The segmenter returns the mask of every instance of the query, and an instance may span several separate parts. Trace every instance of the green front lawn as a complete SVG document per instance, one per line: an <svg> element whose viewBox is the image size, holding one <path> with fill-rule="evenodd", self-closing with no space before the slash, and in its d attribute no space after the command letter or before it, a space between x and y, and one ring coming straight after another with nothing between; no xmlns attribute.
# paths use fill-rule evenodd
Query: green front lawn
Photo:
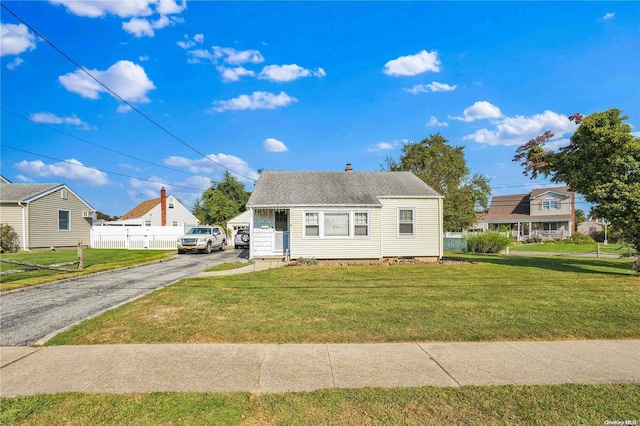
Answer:
<svg viewBox="0 0 640 426"><path fill-rule="evenodd" d="M551 253L589 253L596 254L597 248L596 244L582 244L560 243L534 243L530 244L519 244L508 247L510 251L538 252ZM624 255L634 255L635 251L634 249L627 245L619 244L609 244L605 245L599 242L601 253Z"/></svg>
<svg viewBox="0 0 640 426"><path fill-rule="evenodd" d="M463 263L389 266L350 266L346 267L312 266L289 267L238 275L187 279L78 325L52 339L48 344L191 343L344 343L427 341L464 341L640 338L640 278L630 268L631 260L585 258L472 255L451 255Z"/></svg>
<svg viewBox="0 0 640 426"><path fill-rule="evenodd" d="M0 424L67 425L242 425L432 425L455 424L584 424L601 425L608 421L640 420L640 384L564 385L479 387L445 388L343 389L308 392L254 395L246 393L186 393L164 392L119 395L73 393L0 399Z"/></svg>
<svg viewBox="0 0 640 426"><path fill-rule="evenodd" d="M143 250L127 250L83 249L84 267L82 271L66 272L61 272L49 270L37 270L2 276L0 284L0 291L10 290L72 277L124 267L159 260L166 259L175 254L175 251ZM76 248L53 251L30 252L24 253L5 253L1 255L3 259L9 259L43 265L49 265L78 260ZM0 262L0 271L24 269L22 266ZM76 268L77 265L64 267L67 268Z"/></svg>

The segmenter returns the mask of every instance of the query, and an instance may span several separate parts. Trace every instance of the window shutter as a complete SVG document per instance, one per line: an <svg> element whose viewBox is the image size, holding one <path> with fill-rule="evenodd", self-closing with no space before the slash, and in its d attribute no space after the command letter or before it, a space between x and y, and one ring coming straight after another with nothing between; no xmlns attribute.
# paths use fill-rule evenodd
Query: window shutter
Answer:
<svg viewBox="0 0 640 426"><path fill-rule="evenodd" d="M538 210L542 210L543 208L543 203L541 200L539 203Z"/></svg>
<svg viewBox="0 0 640 426"><path fill-rule="evenodd" d="M562 208L561 207L561 200L558 200L557 203L558 209Z"/></svg>

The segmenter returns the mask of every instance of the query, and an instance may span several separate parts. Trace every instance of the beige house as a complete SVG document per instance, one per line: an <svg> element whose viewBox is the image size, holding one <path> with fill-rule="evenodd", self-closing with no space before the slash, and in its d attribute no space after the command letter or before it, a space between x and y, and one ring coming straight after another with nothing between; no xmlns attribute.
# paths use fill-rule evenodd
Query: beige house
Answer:
<svg viewBox="0 0 640 426"><path fill-rule="evenodd" d="M0 181L0 223L11 225L20 237L20 245L23 250L56 247L75 247L81 240L85 246L89 244L94 209L65 184L15 184L2 177Z"/></svg>
<svg viewBox="0 0 640 426"><path fill-rule="evenodd" d="M171 195L167 195L164 186L160 192L160 197L142 202L111 224L149 226L172 226L176 227L191 226L199 225L199 220L182 204L180 200Z"/></svg>
<svg viewBox="0 0 640 426"><path fill-rule="evenodd" d="M443 253L442 210L443 197L410 172L353 172L348 165L346 172L263 172L258 180L247 205L250 217L250 258L279 257L325 259L379 259L393 257L410 257L434 259L441 258Z"/></svg>
<svg viewBox="0 0 640 426"><path fill-rule="evenodd" d="M496 196L492 197L491 203L487 213L478 215L477 220L477 228L481 230L498 230L504 226L511 231L513 236L518 240L526 240L534 238L547 239L559 239L571 237L575 222L575 194L566 187L536 189L527 194Z"/></svg>

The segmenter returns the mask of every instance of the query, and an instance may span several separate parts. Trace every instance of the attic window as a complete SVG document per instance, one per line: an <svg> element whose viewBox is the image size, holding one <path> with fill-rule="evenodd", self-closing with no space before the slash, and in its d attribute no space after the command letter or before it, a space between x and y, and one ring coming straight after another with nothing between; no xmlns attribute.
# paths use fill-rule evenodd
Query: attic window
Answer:
<svg viewBox="0 0 640 426"><path fill-rule="evenodd" d="M560 208L557 200L546 200L542 202L542 209L545 210L555 210Z"/></svg>
<svg viewBox="0 0 640 426"><path fill-rule="evenodd" d="M68 191L66 189L62 189L60 195L61 193L61 199L68 199Z"/></svg>
<svg viewBox="0 0 640 426"><path fill-rule="evenodd" d="M173 202L169 202L168 204L168 208L171 209L175 208L174 207L174 203Z"/></svg>

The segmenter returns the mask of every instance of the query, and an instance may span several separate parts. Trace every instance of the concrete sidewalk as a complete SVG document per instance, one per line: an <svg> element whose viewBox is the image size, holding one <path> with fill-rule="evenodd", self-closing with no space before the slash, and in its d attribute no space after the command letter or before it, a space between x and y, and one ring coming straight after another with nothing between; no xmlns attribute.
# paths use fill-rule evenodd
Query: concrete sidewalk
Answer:
<svg viewBox="0 0 640 426"><path fill-rule="evenodd" d="M361 344L182 344L31 347L0 347L0 397L75 391L117 393L164 391L246 391L255 393L270 392L305 391L330 388L389 387L537 384L633 382L640 383L640 340L590 341Z"/></svg>

